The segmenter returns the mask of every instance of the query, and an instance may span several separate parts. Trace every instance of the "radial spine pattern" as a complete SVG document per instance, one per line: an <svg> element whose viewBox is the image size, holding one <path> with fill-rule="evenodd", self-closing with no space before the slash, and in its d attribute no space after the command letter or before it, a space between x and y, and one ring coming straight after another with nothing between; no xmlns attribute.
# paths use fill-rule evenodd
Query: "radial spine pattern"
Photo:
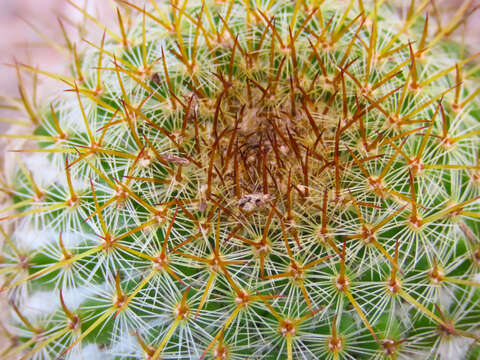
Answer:
<svg viewBox="0 0 480 360"><path fill-rule="evenodd" d="M480 353L480 163L480 119L478 55L468 56L462 46L446 38L468 14L468 0L449 23L433 31L433 17L425 16L430 1L412 2L404 15L388 1L173 0L169 3L152 0L145 6L118 0L118 27L106 29L101 39L82 50L66 41L72 58L71 75L58 75L17 63L21 106L31 123L2 136L23 140L11 143L9 157L13 160L1 188L7 195L1 214L0 230L5 238L0 271L3 276L2 294L9 299L10 321L4 328L12 343L1 355L7 359L218 359L477 359ZM68 89L44 106L36 106L21 80L27 73L56 78Z"/></svg>

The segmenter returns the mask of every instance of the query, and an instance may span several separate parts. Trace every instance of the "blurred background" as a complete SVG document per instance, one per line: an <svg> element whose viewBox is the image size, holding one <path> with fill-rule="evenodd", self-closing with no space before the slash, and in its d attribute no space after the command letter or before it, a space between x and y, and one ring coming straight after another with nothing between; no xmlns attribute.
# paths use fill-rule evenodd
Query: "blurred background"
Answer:
<svg viewBox="0 0 480 360"><path fill-rule="evenodd" d="M78 32L75 27L74 23L83 21L83 14L65 0L0 0L0 95L17 96L17 81L14 67L8 65L14 64L14 59L21 63L26 63L36 65L41 65L42 69L62 71L67 58L47 45L48 41L65 43L61 28L58 19L62 19L62 23L67 33L72 37L72 41L81 41L78 37ZM111 16L116 14L111 11L114 0L74 0L75 4L86 8L89 13L93 14L98 13L100 17L108 23L115 20Z"/></svg>

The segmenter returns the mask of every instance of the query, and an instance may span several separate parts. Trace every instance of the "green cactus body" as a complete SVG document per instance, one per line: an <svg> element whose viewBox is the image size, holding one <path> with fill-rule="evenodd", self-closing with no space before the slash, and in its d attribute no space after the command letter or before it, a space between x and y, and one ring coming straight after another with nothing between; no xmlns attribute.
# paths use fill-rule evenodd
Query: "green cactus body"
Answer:
<svg viewBox="0 0 480 360"><path fill-rule="evenodd" d="M107 30L101 42L72 55L72 75L59 78L69 87L44 110L34 108L22 88L22 100L33 127L10 136L29 139L15 156L16 162L4 185L10 201L2 212L4 293L11 303L11 321L6 328L14 343L1 355L7 359L294 359L475 359L479 357L480 171L478 160L480 141L478 70L473 57L462 57L463 49L443 38L459 23L467 8L463 6L451 24L433 34L423 14L427 2L414 6L404 18L388 2L358 1L186 1L152 2L145 8L122 2L127 12L118 12L119 28Z"/></svg>

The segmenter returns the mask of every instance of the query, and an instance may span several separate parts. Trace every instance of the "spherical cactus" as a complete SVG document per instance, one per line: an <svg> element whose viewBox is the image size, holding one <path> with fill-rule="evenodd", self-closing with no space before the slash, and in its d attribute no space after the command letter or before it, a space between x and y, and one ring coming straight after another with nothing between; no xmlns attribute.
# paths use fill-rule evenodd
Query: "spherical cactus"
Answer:
<svg viewBox="0 0 480 360"><path fill-rule="evenodd" d="M442 359L477 359L480 352L480 163L480 137L479 66L462 45L446 39L468 13L468 0L449 23L432 32L433 22L426 13L429 1L413 2L403 14L388 1L309 1L173 0L169 3L152 0L145 6L120 0L117 28L106 29L99 43L77 50L71 43L72 75L57 75L18 63L18 71L58 78L67 90L36 107L21 84L20 100L32 124L5 136L26 140L8 145L12 159L2 189L7 199L1 214L3 295L9 300L9 320L4 329L12 343L2 353L4 359Z"/></svg>

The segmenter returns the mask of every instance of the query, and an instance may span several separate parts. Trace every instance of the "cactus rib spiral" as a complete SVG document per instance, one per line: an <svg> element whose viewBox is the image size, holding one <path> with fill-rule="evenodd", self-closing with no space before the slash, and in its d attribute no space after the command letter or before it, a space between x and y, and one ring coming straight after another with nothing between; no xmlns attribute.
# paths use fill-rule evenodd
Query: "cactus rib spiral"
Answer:
<svg viewBox="0 0 480 360"><path fill-rule="evenodd" d="M117 0L118 28L106 28L99 42L78 49L68 40L66 47L71 55L71 75L58 75L17 63L21 110L31 123L1 136L13 138L7 160L11 162L2 185L6 198L0 217L4 242L0 272L3 276L2 293L9 299L10 321L4 328L12 343L1 356L11 359L289 359L477 359L480 354L480 100L478 55L465 55L467 50L447 37L468 14L467 0L448 24L433 32L432 16L425 16L429 1L412 2L408 12L402 15L390 1L172 0L168 2L152 0L144 5ZM33 101L21 80L26 73L55 78L68 88L44 106ZM104 25L77 6L92 25Z"/></svg>

